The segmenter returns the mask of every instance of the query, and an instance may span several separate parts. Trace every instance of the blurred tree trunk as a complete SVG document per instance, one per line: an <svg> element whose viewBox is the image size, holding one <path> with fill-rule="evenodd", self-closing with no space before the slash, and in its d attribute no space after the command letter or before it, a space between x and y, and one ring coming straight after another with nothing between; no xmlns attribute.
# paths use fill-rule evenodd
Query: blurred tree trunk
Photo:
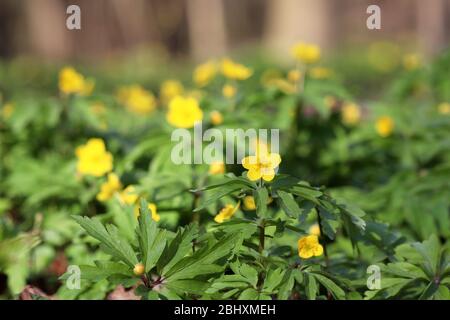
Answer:
<svg viewBox="0 0 450 320"><path fill-rule="evenodd" d="M187 3L187 13L191 54L197 60L202 60L212 56L218 56L223 55L226 51L227 46L226 41L226 35L224 9L224 5L223 0L189 0Z"/></svg>
<svg viewBox="0 0 450 320"><path fill-rule="evenodd" d="M69 56L72 49L71 40L67 37L66 20L66 7L63 2L51 0L35 0L31 1L23 1L25 16L25 22L27 26L27 30L29 45L31 51L41 56L53 59L60 59Z"/></svg>
<svg viewBox="0 0 450 320"><path fill-rule="evenodd" d="M265 38L265 42L268 48L276 53L282 52L286 55L290 47L295 43L299 41L311 42L319 45L322 47L327 47L332 46L334 38L334 23L338 17L333 16L333 9L334 1L322 0L268 0L267 21Z"/></svg>
<svg viewBox="0 0 450 320"><path fill-rule="evenodd" d="M446 33L446 23L445 19L447 14L446 7L446 3L448 6L448 0L428 0L430 1L416 0L417 18L417 25L419 42L422 50L429 55L435 54L444 48L448 41Z"/></svg>

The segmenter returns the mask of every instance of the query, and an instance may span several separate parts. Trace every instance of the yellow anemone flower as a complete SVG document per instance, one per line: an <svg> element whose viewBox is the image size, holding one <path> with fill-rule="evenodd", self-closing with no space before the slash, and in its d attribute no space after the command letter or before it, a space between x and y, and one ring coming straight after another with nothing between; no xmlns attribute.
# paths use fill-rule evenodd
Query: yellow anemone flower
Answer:
<svg viewBox="0 0 450 320"><path fill-rule="evenodd" d="M377 133L382 137L387 137L392 134L395 125L393 120L391 117L387 116L382 116L376 121L376 125L375 125Z"/></svg>
<svg viewBox="0 0 450 320"><path fill-rule="evenodd" d="M321 54L320 49L317 45L304 43L300 42L292 47L291 52L292 56L297 60L303 63L308 64L312 64L316 62L320 59Z"/></svg>
<svg viewBox="0 0 450 320"><path fill-rule="evenodd" d="M218 174L222 174L225 173L225 165L223 161L218 161L211 163L209 169L209 174L214 175Z"/></svg>
<svg viewBox="0 0 450 320"><path fill-rule="evenodd" d="M301 72L299 70L295 69L289 71L287 77L289 81L295 83L299 81L301 77Z"/></svg>
<svg viewBox="0 0 450 320"><path fill-rule="evenodd" d="M410 71L415 70L420 67L421 63L421 58L418 54L410 53L412 54L408 54L403 57L403 65L406 70Z"/></svg>
<svg viewBox="0 0 450 320"><path fill-rule="evenodd" d="M103 140L98 138L88 139L88 142L84 145L77 147L75 152L78 159L77 167L77 171L81 174L86 175L91 175L97 177L102 176L113 169L113 158L112 154L106 151L105 145Z"/></svg>
<svg viewBox="0 0 450 320"><path fill-rule="evenodd" d="M222 60L221 69L224 76L230 79L237 80L245 80L251 76L253 72L252 71L252 70L246 67L245 66L234 62L230 59L227 58Z"/></svg>
<svg viewBox="0 0 450 320"><path fill-rule="evenodd" d="M222 91L223 96L229 99L233 98L236 94L236 90L237 91L235 86L228 84L227 84L223 86Z"/></svg>
<svg viewBox="0 0 450 320"><path fill-rule="evenodd" d="M320 236L321 232L320 233L320 228L319 224L316 223L316 224L311 225L309 229L309 234L311 235Z"/></svg>
<svg viewBox="0 0 450 320"><path fill-rule="evenodd" d="M220 112L215 110L210 113L210 119L212 124L215 125L219 125L223 123L223 116Z"/></svg>
<svg viewBox="0 0 450 320"><path fill-rule="evenodd" d="M300 258L305 259L312 258L310 257L317 256L321 256L323 253L323 248L321 244L319 243L318 238L316 235L311 235L300 238L298 241L298 253L300 257Z"/></svg>
<svg viewBox="0 0 450 320"><path fill-rule="evenodd" d="M354 125L358 123L360 121L361 117L361 112L360 108L357 104L353 103L345 103L342 108L341 114L343 123L346 125Z"/></svg>
<svg viewBox="0 0 450 320"><path fill-rule="evenodd" d="M182 95L184 91L184 87L183 86L179 81L175 80L167 80L162 83L160 90L160 97L162 101L166 104L170 102L171 99L177 96Z"/></svg>
<svg viewBox="0 0 450 320"><path fill-rule="evenodd" d="M255 181L261 178L266 181L272 181L275 175L275 170L281 162L281 158L279 154L275 153L270 153L266 150L258 150L254 156L249 156L242 159L242 164L245 169L248 169L247 177L252 181Z"/></svg>
<svg viewBox="0 0 450 320"><path fill-rule="evenodd" d="M203 113L199 106L198 101L191 97L184 98L184 97L179 96L174 98L173 98L169 104L169 109L166 118L169 123L170 124L175 127L182 128L191 128L198 122L202 121L203 117Z"/></svg>
<svg viewBox="0 0 450 320"><path fill-rule="evenodd" d="M309 75L314 79L327 79L331 77L333 73L331 69L323 67L315 67L310 70Z"/></svg>
<svg viewBox="0 0 450 320"><path fill-rule="evenodd" d="M450 103L446 102L443 102L438 105L438 111L439 113L444 115L445 114L450 114Z"/></svg>
<svg viewBox="0 0 450 320"><path fill-rule="evenodd" d="M143 264L141 263L139 263L135 265L133 269L134 274L138 276L142 275L145 271L145 268Z"/></svg>
<svg viewBox="0 0 450 320"><path fill-rule="evenodd" d="M253 196L245 196L243 200L243 205L245 210L250 211L250 210L254 210L256 209L256 205L255 200Z"/></svg>
<svg viewBox="0 0 450 320"><path fill-rule="evenodd" d="M78 94L82 93L85 89L85 79L83 75L79 73L72 67L64 67L59 73L59 81L58 83L60 91L65 94L72 94L76 93Z"/></svg>
<svg viewBox="0 0 450 320"><path fill-rule="evenodd" d="M122 203L129 205L135 204L136 203L138 199L138 195L137 193L134 185L129 185L119 194L119 198Z"/></svg>
<svg viewBox="0 0 450 320"><path fill-rule="evenodd" d="M5 103L3 106L2 110L1 108L1 116L5 119L9 119L12 115L15 109L15 107L13 103Z"/></svg>
<svg viewBox="0 0 450 320"><path fill-rule="evenodd" d="M120 191L122 187L122 185L118 176L114 173L109 173L107 179L107 181L102 184L100 192L96 195L97 200L104 202L112 198L116 192Z"/></svg>
<svg viewBox="0 0 450 320"><path fill-rule="evenodd" d="M218 223L222 223L225 221L229 220L235 213L238 209L240 205L240 202L238 202L235 207L231 204L227 204L224 208L220 210L220 212L215 216L214 221Z"/></svg>
<svg viewBox="0 0 450 320"><path fill-rule="evenodd" d="M139 85L131 85L129 86L125 86L120 88L117 95L118 99L129 111L140 115L144 115L149 113L155 110L156 106L156 100L153 94L143 88Z"/></svg>
<svg viewBox="0 0 450 320"><path fill-rule="evenodd" d="M211 82L215 76L217 72L217 66L216 62L212 61L207 62L200 65L194 70L193 75L193 79L196 85L200 87L204 87L205 86Z"/></svg>

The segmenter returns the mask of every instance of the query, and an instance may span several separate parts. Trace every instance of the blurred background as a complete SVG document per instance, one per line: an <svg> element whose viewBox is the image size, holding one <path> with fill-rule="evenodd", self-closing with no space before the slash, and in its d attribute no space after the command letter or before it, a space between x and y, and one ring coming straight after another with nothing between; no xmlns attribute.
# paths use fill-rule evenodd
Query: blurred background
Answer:
<svg viewBox="0 0 450 320"><path fill-rule="evenodd" d="M283 57L292 44L300 40L318 44L329 51L381 40L388 40L420 51L425 55L434 55L446 46L449 40L450 0L442 0L251 0L50 0L1 0L0 5L0 57L7 58L28 55L51 61L94 61L145 47L173 58L191 58L195 61L221 56L233 50L243 50L249 48L265 48L267 52ZM67 30L65 26L66 9L71 3L81 6L81 30ZM380 5L382 12L382 30L368 30L366 26L367 7L372 4Z"/></svg>

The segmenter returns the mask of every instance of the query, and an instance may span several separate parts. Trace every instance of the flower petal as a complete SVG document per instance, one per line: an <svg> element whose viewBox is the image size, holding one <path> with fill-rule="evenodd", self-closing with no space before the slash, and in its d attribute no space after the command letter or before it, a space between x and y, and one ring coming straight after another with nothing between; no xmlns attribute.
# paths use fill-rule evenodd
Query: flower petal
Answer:
<svg viewBox="0 0 450 320"><path fill-rule="evenodd" d="M261 178L262 176L261 170L257 169L250 169L247 174L248 179L252 181L255 181Z"/></svg>

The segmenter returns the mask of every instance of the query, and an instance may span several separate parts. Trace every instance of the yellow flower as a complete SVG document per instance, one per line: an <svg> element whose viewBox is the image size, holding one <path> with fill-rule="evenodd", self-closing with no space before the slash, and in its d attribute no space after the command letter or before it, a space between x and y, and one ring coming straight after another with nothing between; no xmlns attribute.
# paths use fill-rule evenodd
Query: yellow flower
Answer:
<svg viewBox="0 0 450 320"><path fill-rule="evenodd" d="M152 203L148 203L148 208L151 214L152 219L156 222L160 221L160 216L161 215L157 214L157 208L156 204ZM137 219L140 216L139 205L136 205L134 209L134 213Z"/></svg>
<svg viewBox="0 0 450 320"><path fill-rule="evenodd" d="M320 67L315 67L310 70L309 75L314 79L326 79L331 77L332 75L332 70L328 69L330 68Z"/></svg>
<svg viewBox="0 0 450 320"><path fill-rule="evenodd" d="M278 78L280 79L273 79L269 85L270 86L272 86L278 89L286 94L292 94L296 92L297 90L297 88L293 83L286 80L282 78Z"/></svg>
<svg viewBox="0 0 450 320"><path fill-rule="evenodd" d="M382 137L388 137L392 132L394 128L394 122L391 117L387 116L382 116L376 121L376 125L375 125L377 133Z"/></svg>
<svg viewBox="0 0 450 320"><path fill-rule="evenodd" d="M255 200L253 196L245 196L243 200L244 210L249 211L254 210L256 209L256 205ZM267 200L267 204L268 204L272 203L273 199L274 198L269 197Z"/></svg>
<svg viewBox="0 0 450 320"><path fill-rule="evenodd" d="M106 106L101 102L97 102L90 105L90 109L92 112L93 113L97 115L101 115L105 113L106 113Z"/></svg>
<svg viewBox="0 0 450 320"><path fill-rule="evenodd" d="M136 203L138 199L138 194L136 193L135 186L133 185L129 185L120 193L119 198L121 202L128 205L132 205Z"/></svg>
<svg viewBox="0 0 450 320"><path fill-rule="evenodd" d="M2 110L1 108L1 114L4 119L9 119L12 115L14 111L15 107L13 103L5 103L3 106Z"/></svg>
<svg viewBox="0 0 450 320"><path fill-rule="evenodd" d="M91 95L94 90L95 86L95 84L94 80L90 79L86 79L84 82L84 85L82 90L80 93L80 95L84 96L88 96Z"/></svg>
<svg viewBox="0 0 450 320"><path fill-rule="evenodd" d="M421 64L421 59L419 55L417 54L408 54L403 57L403 65L406 70L411 71L417 69Z"/></svg>
<svg viewBox="0 0 450 320"><path fill-rule="evenodd" d="M213 175L217 174L221 174L225 173L225 166L224 162L220 161L218 161L210 164L209 170L209 174Z"/></svg>
<svg viewBox="0 0 450 320"><path fill-rule="evenodd" d="M107 181L102 184L100 192L96 195L97 200L104 202L112 198L116 192L120 191L122 187L122 185L120 181L118 176L114 173L109 173L107 179Z"/></svg>
<svg viewBox="0 0 450 320"><path fill-rule="evenodd" d="M193 73L193 79L196 84L200 87L203 87L210 83L211 81L215 76L217 72L217 66L215 62L213 61L209 61L207 62L202 64L196 67L196 68Z"/></svg>
<svg viewBox="0 0 450 320"><path fill-rule="evenodd" d="M169 104L169 109L166 118L169 123L170 124L175 127L182 128L191 128L198 122L202 121L203 117L203 113L199 106L197 100L191 97L185 98L178 96L171 100Z"/></svg>
<svg viewBox="0 0 450 320"><path fill-rule="evenodd" d="M85 90L85 79L83 75L77 72L74 68L70 67L64 67L59 73L59 90L65 94L71 94L75 93L82 94Z"/></svg>
<svg viewBox="0 0 450 320"><path fill-rule="evenodd" d="M156 101L154 95L150 92L144 89L139 85L132 85L128 86L125 86L119 89L118 94L118 99L128 110L132 112L140 115L144 115L154 111L156 105Z"/></svg>
<svg viewBox="0 0 450 320"><path fill-rule="evenodd" d="M443 102L438 105L438 110L440 114L450 114L450 103L444 102Z"/></svg>
<svg viewBox="0 0 450 320"><path fill-rule="evenodd" d="M337 101L335 97L328 95L324 97L324 102L326 106L330 109L332 109L337 105Z"/></svg>
<svg viewBox="0 0 450 320"><path fill-rule="evenodd" d="M222 60L221 69L224 76L230 79L237 80L245 80L248 78L252 75L252 70L246 67L245 66L234 62L230 59L227 58Z"/></svg>
<svg viewBox="0 0 450 320"><path fill-rule="evenodd" d="M312 64L316 62L320 59L321 52L319 47L313 44L299 43L292 47L291 52L292 56L297 60L306 64Z"/></svg>
<svg viewBox="0 0 450 320"><path fill-rule="evenodd" d="M361 117L361 112L360 108L357 104L353 103L345 103L343 107L342 108L342 120L344 124L349 125L354 125L358 123L360 121Z"/></svg>
<svg viewBox="0 0 450 320"><path fill-rule="evenodd" d="M135 275L139 276L143 274L145 272L145 268L143 264L141 263L139 263L135 265L133 271Z"/></svg>
<svg viewBox="0 0 450 320"><path fill-rule="evenodd" d="M227 84L223 86L222 91L223 96L227 98L233 98L236 94L236 87L233 86L229 84Z"/></svg>
<svg viewBox="0 0 450 320"><path fill-rule="evenodd" d="M244 168L248 170L247 176L250 181L255 181L261 178L266 181L272 181L275 175L275 170L281 162L281 158L279 154L275 153L270 153L262 148L264 150L258 150L254 156L249 156L242 159L242 164Z"/></svg>
<svg viewBox="0 0 450 320"><path fill-rule="evenodd" d="M320 226L318 224L314 224L310 226L309 230L309 234L311 235L320 236L321 232L320 231Z"/></svg>
<svg viewBox="0 0 450 320"><path fill-rule="evenodd" d="M250 210L254 210L256 209L256 205L255 200L253 196L245 196L243 200L243 205L245 210L250 211Z"/></svg>
<svg viewBox="0 0 450 320"><path fill-rule="evenodd" d="M106 151L105 145L102 139L96 138L92 138L84 145L77 147L75 152L78 159L77 167L77 171L81 174L86 175L92 175L98 177L102 176L113 169L113 159L112 154Z"/></svg>
<svg viewBox="0 0 450 320"><path fill-rule="evenodd" d="M214 125L218 125L222 124L223 120L223 115L218 111L212 111L210 114L210 119L212 124Z"/></svg>
<svg viewBox="0 0 450 320"><path fill-rule="evenodd" d="M235 213L238 209L240 205L240 202L238 202L236 206L234 206L230 204L228 204L215 216L214 221L218 223L222 223L225 221L229 220Z"/></svg>
<svg viewBox="0 0 450 320"><path fill-rule="evenodd" d="M323 248L321 244L319 243L318 238L316 235L310 235L300 238L298 241L298 251L300 258L305 259L312 258L310 257L317 256L321 256L323 253Z"/></svg>
<svg viewBox="0 0 450 320"><path fill-rule="evenodd" d="M289 71L287 77L289 81L294 82L294 83L299 81L301 77L301 72L298 70L294 69Z"/></svg>
<svg viewBox="0 0 450 320"><path fill-rule="evenodd" d="M167 80L162 83L160 90L160 96L163 103L168 103L173 98L177 96L182 95L184 91L184 87L183 86L179 81L175 80Z"/></svg>

